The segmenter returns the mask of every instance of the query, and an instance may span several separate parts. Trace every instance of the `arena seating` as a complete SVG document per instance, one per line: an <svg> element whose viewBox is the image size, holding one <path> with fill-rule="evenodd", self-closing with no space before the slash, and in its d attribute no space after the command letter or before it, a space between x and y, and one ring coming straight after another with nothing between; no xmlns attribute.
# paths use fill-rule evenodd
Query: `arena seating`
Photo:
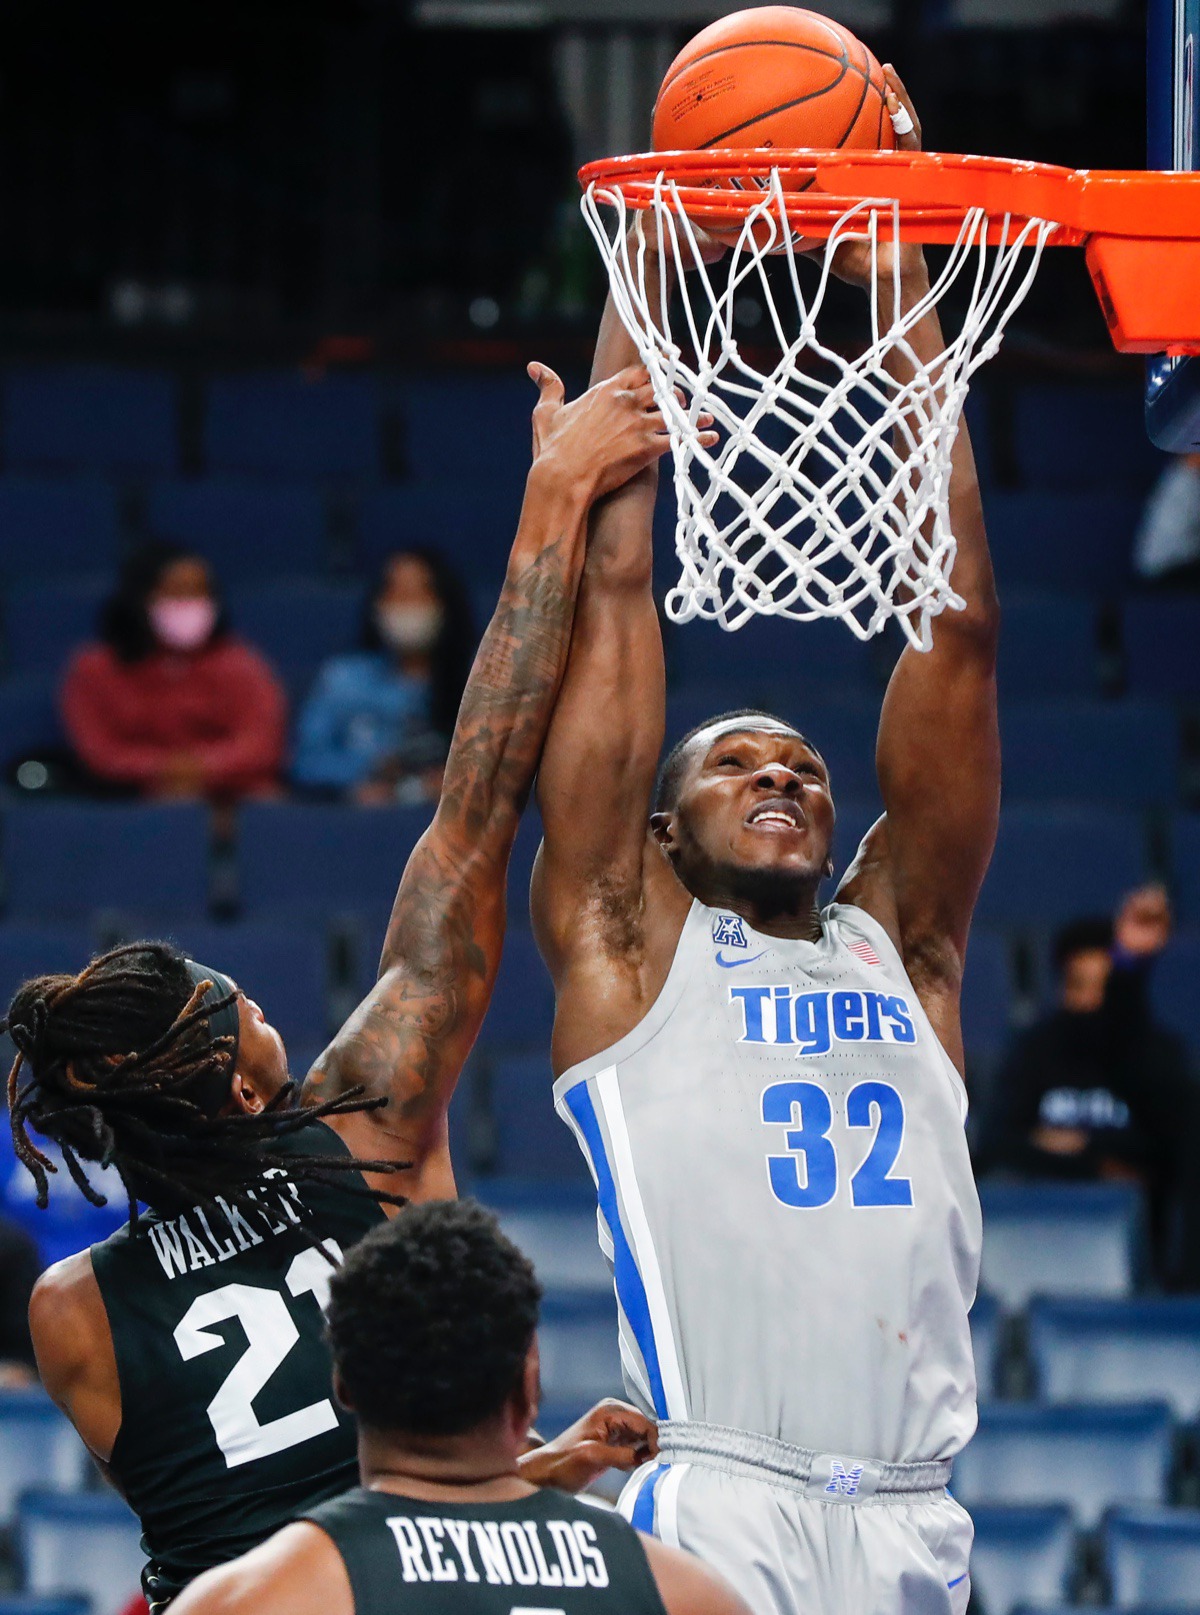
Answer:
<svg viewBox="0 0 1200 1615"><path fill-rule="evenodd" d="M0 490L0 767L63 745L53 691L69 654L90 635L121 556L146 535L195 545L219 571L234 627L273 658L294 705L327 657L356 647L368 579L394 547L431 543L459 566L482 614L493 604L520 503L533 391L522 374L374 377L249 371L188 380L189 397L167 371L48 365L5 375ZM1081 911L1107 912L1123 888L1152 873L1169 876L1184 928L1155 971L1157 1011L1198 1047L1194 984L1200 976L1200 757L1192 705L1200 695L1196 603L1132 596L1129 544L1156 461L1142 435L1137 390L1019 383L998 400L978 390L970 406L1005 617L999 676L1007 775L1001 836L971 942L962 1013L973 1087L1045 990L1048 931ZM985 1269L972 1320L982 1407L979 1438L958 1463L954 1487L975 1515L974 1595L984 1615L1108 1600L1114 1608L1200 1602L1200 1513L1193 1446L1200 1412L1200 1317L1196 1303L1144 1293L1144 1208L1127 1187L985 1184ZM395 883L430 809L361 810L302 800L244 805L228 849L215 848L200 809L28 799L10 787L0 799L0 1000L29 972L75 968L91 948L149 929L230 970L282 1028L298 1075L374 975ZM541 833L532 808L519 830L510 873L508 947L490 1013L450 1114L458 1182L492 1206L536 1263L547 1288L543 1427L558 1429L596 1397L620 1390L611 1277L598 1245L594 1189L580 1151L553 1112L548 1047L554 1004L529 929L527 887ZM827 756L838 801L837 861L843 869L880 809L873 762L880 696L899 636L863 646L838 625L760 621L734 636L705 623L667 629L669 741L717 710L762 702L799 722ZM96 1576L78 1587L98 1615L126 1602L140 1562L125 1506L83 1486L78 1443L40 1395L0 1393L0 1514L14 1523L27 1591L0 1615L85 1615L75 1589L47 1575L54 1553ZM106 1211L90 1209L59 1174L48 1214L35 1211L30 1181L0 1138L0 1200L54 1259L101 1237L123 1218L119 1186ZM673 569L669 477L655 517L662 581Z"/></svg>

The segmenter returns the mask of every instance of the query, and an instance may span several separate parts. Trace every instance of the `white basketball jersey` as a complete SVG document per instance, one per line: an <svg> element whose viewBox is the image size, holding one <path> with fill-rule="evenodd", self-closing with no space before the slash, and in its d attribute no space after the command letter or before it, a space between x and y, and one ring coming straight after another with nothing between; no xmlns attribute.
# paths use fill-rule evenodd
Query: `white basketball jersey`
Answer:
<svg viewBox="0 0 1200 1615"><path fill-rule="evenodd" d="M976 1387L967 1316L975 1295L981 1242L980 1209L964 1135L966 1092L918 1002L897 951L881 926L858 908L834 903L823 912L819 942L784 940L755 932L742 918L692 904L665 987L643 1021L613 1048L565 1073L555 1085L556 1106L584 1149L598 1187L600 1242L613 1265L627 1390L650 1414L762 1433L801 1447L904 1463L948 1458L960 1450L976 1428Z"/></svg>

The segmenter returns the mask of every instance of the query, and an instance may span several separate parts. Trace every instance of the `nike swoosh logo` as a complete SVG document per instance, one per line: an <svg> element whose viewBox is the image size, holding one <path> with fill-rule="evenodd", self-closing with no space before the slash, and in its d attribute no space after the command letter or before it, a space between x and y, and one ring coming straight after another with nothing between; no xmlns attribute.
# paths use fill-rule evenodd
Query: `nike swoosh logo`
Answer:
<svg viewBox="0 0 1200 1615"><path fill-rule="evenodd" d="M722 953L718 950L715 955L715 961L721 968L730 969L749 964L762 957L768 950L762 950L754 956L729 959L723 958Z"/></svg>

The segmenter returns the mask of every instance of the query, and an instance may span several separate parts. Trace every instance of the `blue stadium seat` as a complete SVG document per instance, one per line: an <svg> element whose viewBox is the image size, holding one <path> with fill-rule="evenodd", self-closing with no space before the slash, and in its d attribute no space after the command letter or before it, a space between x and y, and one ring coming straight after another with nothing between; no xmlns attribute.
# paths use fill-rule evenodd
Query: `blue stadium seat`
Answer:
<svg viewBox="0 0 1200 1615"><path fill-rule="evenodd" d="M875 659L880 647L861 643L842 623L827 620L801 624L779 617L754 619L732 634L709 622L695 621L667 631L667 654L681 681L706 680L740 692L759 692L753 698L781 706L781 717L802 711L805 700L814 695L877 690L880 686ZM727 709L742 703L730 698Z"/></svg>
<svg viewBox="0 0 1200 1615"><path fill-rule="evenodd" d="M55 680L45 675L24 673L0 682L0 768L32 753L60 748L65 744L59 718Z"/></svg>
<svg viewBox="0 0 1200 1615"><path fill-rule="evenodd" d="M35 672L58 673L74 651L97 637L101 608L112 587L111 581L92 578L17 583L5 591L2 601L5 652L10 669L19 673Z"/></svg>
<svg viewBox="0 0 1200 1615"><path fill-rule="evenodd" d="M989 1295L979 1294L970 1312L970 1327L980 1401L990 1400L998 1391L998 1377L1001 1359L1001 1345L1002 1317L998 1303Z"/></svg>
<svg viewBox="0 0 1200 1615"><path fill-rule="evenodd" d="M1125 603L1122 616L1122 639L1126 664L1126 683L1133 695L1172 699L1194 699L1200 696L1200 601L1193 598L1155 598L1136 598Z"/></svg>
<svg viewBox="0 0 1200 1615"><path fill-rule="evenodd" d="M1106 803L1112 796L1114 760L1119 759L1122 804L1139 806L1172 805L1179 789L1179 728L1176 714L1165 704L1133 700L1116 702L1004 703L1001 712L1005 803L1055 800Z"/></svg>
<svg viewBox="0 0 1200 1615"><path fill-rule="evenodd" d="M366 377L337 376L309 379L294 371L249 373L222 377L210 382L205 429L205 451L209 469L216 472L260 474L301 479L333 479L377 476L380 469L380 438L375 384Z"/></svg>
<svg viewBox="0 0 1200 1615"><path fill-rule="evenodd" d="M87 479L54 480L11 475L0 477L0 574L6 581L19 578L112 573L117 563L120 544L120 529L115 489L108 483Z"/></svg>
<svg viewBox="0 0 1200 1615"><path fill-rule="evenodd" d="M596 1198L591 1185L549 1185L522 1180L488 1179L478 1184L477 1197L497 1214L504 1231L532 1261L544 1287L558 1292L582 1290L607 1295L613 1292L613 1278L598 1243Z"/></svg>
<svg viewBox="0 0 1200 1615"><path fill-rule="evenodd" d="M615 1298L611 1290L606 1294L550 1292L544 1299L538 1333L542 1382L547 1400L560 1407L574 1406L577 1416L606 1396L623 1396Z"/></svg>
<svg viewBox="0 0 1200 1615"><path fill-rule="evenodd" d="M1010 1034L1013 997L1012 963L1008 939L1002 935L977 927L972 933L969 943L962 990L961 1011L964 1043L973 1054L997 1052Z"/></svg>
<svg viewBox="0 0 1200 1615"><path fill-rule="evenodd" d="M211 562L220 579L268 578L324 572L329 564L324 504L320 494L310 486L264 485L211 477L205 480L162 483L151 490L146 507L146 524L157 537L200 552Z"/></svg>
<svg viewBox="0 0 1200 1615"><path fill-rule="evenodd" d="M981 1187L984 1221L981 1288L994 1295L1007 1311L1021 1310L1035 1294L1121 1298L1131 1294L1142 1251L1140 1202L1136 1189L1116 1184L1071 1185L987 1183Z"/></svg>
<svg viewBox="0 0 1200 1615"><path fill-rule="evenodd" d="M7 910L11 916L34 919L83 916L98 911L164 917L204 913L208 899L209 816L202 804L99 804L58 801L12 805L5 810L2 823Z"/></svg>
<svg viewBox="0 0 1200 1615"><path fill-rule="evenodd" d="M548 1049L554 1021L554 992L550 978L530 931L514 927L507 935L492 1000L480 1034L480 1043L488 1048L519 1047L544 1055Z"/></svg>
<svg viewBox="0 0 1200 1615"><path fill-rule="evenodd" d="M1114 1605L1122 1608L1152 1602L1164 1605L1195 1606L1200 1596L1200 1510L1144 1507L1123 1509L1113 1514L1106 1522L1103 1535L1104 1560Z"/></svg>
<svg viewBox="0 0 1200 1615"><path fill-rule="evenodd" d="M1127 1402L1150 1397L1169 1404L1177 1421L1188 1422L1200 1417L1200 1300L1180 1297L1122 1302L1039 1299L1030 1309L1028 1343L1042 1401L1055 1402Z"/></svg>
<svg viewBox="0 0 1200 1615"><path fill-rule="evenodd" d="M486 481L465 480L465 467L460 466L457 480L440 486L415 483L380 488L362 496L358 520L358 552L360 565L373 572L392 553L414 546L433 548L478 585L481 605L487 609L479 613L481 624L490 618L516 530L521 504L520 490L505 486L498 491Z"/></svg>
<svg viewBox="0 0 1200 1615"><path fill-rule="evenodd" d="M431 818L431 806L357 809L343 805L278 803L246 803L239 815L238 844L239 888L244 911L251 917L372 915L390 905L410 852Z"/></svg>
<svg viewBox="0 0 1200 1615"><path fill-rule="evenodd" d="M591 1182L587 1165L570 1131L555 1113L552 1092L553 1081L548 1051L538 1054L499 1057L491 1061L489 1090L495 1135L494 1171L499 1175L583 1186Z"/></svg>
<svg viewBox="0 0 1200 1615"><path fill-rule="evenodd" d="M1012 595L1005 593L999 659L999 680L1002 699L1049 698L1093 695L1099 690L1096 610L1092 601L1060 594Z"/></svg>
<svg viewBox="0 0 1200 1615"><path fill-rule="evenodd" d="M1053 1604L1069 1596L1075 1561L1075 1535L1070 1510L1065 1507L1012 1507L986 1506L973 1510L975 1533L970 1570L973 1594L986 1615L1011 1615L1017 1606L1028 1603Z"/></svg>
<svg viewBox="0 0 1200 1615"><path fill-rule="evenodd" d="M1117 1406L1032 1407L1021 1404L991 1403L980 1408L978 1431L954 1464L953 1493L969 1509L980 1503L1027 1504L1067 1504L1081 1528L1093 1529L1110 1506L1164 1501L1172 1462L1171 1409L1164 1403L1142 1402Z"/></svg>
<svg viewBox="0 0 1200 1615"><path fill-rule="evenodd" d="M38 1487L70 1492L79 1488L92 1467L85 1448L69 1422L40 1387L0 1390L0 1525L9 1526L15 1518L21 1492Z"/></svg>
<svg viewBox="0 0 1200 1615"><path fill-rule="evenodd" d="M1172 826L1172 882L1180 916L1187 923L1200 926L1200 814L1180 814L1174 818Z"/></svg>
<svg viewBox="0 0 1200 1615"><path fill-rule="evenodd" d="M91 1615L91 1605L85 1597L61 1597L17 1594L0 1595L0 1615Z"/></svg>
<svg viewBox="0 0 1200 1615"><path fill-rule="evenodd" d="M1141 388L1130 386L1104 386L1091 381L1086 383L1032 384L1020 388L1015 397L1014 438L1021 480L1039 489L1121 490L1144 491L1162 469L1163 457L1149 443L1144 426Z"/></svg>
<svg viewBox="0 0 1200 1615"><path fill-rule="evenodd" d="M359 649L364 611L363 591L357 584L291 580L236 587L229 592L230 616L236 632L281 666L304 664L316 670L326 658L345 654Z"/></svg>
<svg viewBox="0 0 1200 1615"><path fill-rule="evenodd" d="M82 969L95 950L90 928L86 925L53 925L36 923L0 925L0 999L7 1005L20 982L34 975L54 973L75 974Z"/></svg>
<svg viewBox="0 0 1200 1615"><path fill-rule="evenodd" d="M224 925L187 922L170 926L165 934L192 957L227 973L247 995L260 1004L266 1017L281 1032L290 1054L298 1047L321 1045L329 1035L329 964L326 937L319 928L248 922ZM296 1075L304 1073L293 1066Z"/></svg>
<svg viewBox="0 0 1200 1615"><path fill-rule="evenodd" d="M1145 828L1139 815L1122 807L1061 805L1025 806L1008 807L1002 814L997 845L977 910L976 919L992 923L1030 926L1059 924L1082 913L1108 912L1118 894L1142 882L1147 876Z"/></svg>
<svg viewBox="0 0 1200 1615"><path fill-rule="evenodd" d="M1194 929L1176 933L1154 967L1150 978L1152 1001L1157 1015L1167 1027L1176 1032L1195 1048L1200 1047L1200 1018L1197 1014L1196 986L1200 978L1200 932Z"/></svg>
<svg viewBox="0 0 1200 1615"><path fill-rule="evenodd" d="M33 368L9 372L4 388L4 444L7 465L16 468L81 468L119 472L174 472L179 460L176 383L172 377L161 373L80 365Z"/></svg>
<svg viewBox="0 0 1200 1615"><path fill-rule="evenodd" d="M433 375L405 382L398 392L404 416L406 469L410 481L454 485L469 479L494 497L519 498L531 461L531 414L537 395L523 371L501 376Z"/></svg>
<svg viewBox="0 0 1200 1615"><path fill-rule="evenodd" d="M105 1492L62 1497L48 1492L26 1493L21 1503L18 1527L19 1552L25 1569L26 1589L41 1594L81 1594L91 1599L92 1615L118 1615L137 1593L145 1557L140 1548L140 1527L124 1500Z"/></svg>
<svg viewBox="0 0 1200 1615"><path fill-rule="evenodd" d="M1142 500L1137 496L1095 491L1055 492L1046 490L1020 491L993 489L987 495L985 511L991 550L1003 597L1008 589L1059 591L1093 599L1107 596L1128 586L1133 536L1140 517ZM1066 620L1073 621L1071 666L1083 647L1078 637L1078 621L1069 607ZM1002 626L1001 670L1006 667L1005 630ZM1068 659L1064 658L1049 665L1063 667Z"/></svg>

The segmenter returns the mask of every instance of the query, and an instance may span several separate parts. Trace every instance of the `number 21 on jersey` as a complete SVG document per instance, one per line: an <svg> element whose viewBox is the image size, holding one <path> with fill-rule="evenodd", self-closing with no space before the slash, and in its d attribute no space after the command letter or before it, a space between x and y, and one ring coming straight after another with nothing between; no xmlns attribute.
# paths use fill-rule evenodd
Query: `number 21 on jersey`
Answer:
<svg viewBox="0 0 1200 1615"><path fill-rule="evenodd" d="M761 1095L763 1124L784 1126L787 1154L767 1154L769 1183L774 1197L788 1207L814 1210L833 1201L840 1177L838 1152L829 1135L833 1125L833 1109L827 1092L814 1082L791 1080L770 1084ZM851 1203L856 1207L910 1207L913 1203L911 1179L892 1174L904 1141L905 1117L902 1097L892 1085L878 1081L862 1081L848 1092L845 1099L846 1127L871 1135L865 1152L850 1179Z"/></svg>

